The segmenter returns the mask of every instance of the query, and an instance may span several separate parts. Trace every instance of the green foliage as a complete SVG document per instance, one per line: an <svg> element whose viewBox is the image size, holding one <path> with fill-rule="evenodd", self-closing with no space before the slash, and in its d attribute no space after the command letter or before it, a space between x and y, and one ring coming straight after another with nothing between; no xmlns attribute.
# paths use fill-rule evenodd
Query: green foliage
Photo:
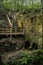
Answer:
<svg viewBox="0 0 43 65"><path fill-rule="evenodd" d="M40 3L32 4L30 3L30 5L29 4L27 4L26 0L25 3L24 2L23 0L20 1L18 0L16 1L16 0L11 0L10 2L5 1L4 3L2 0L1 5L5 10L14 10L17 11L21 9L21 10L28 10L32 8L40 8L41 5L40 5ZM28 0L28 2L31 0ZM19 3L20 2L20 3ZM26 3L26 4L25 3ZM24 4L25 4L25 5Z"/></svg>
<svg viewBox="0 0 43 65"><path fill-rule="evenodd" d="M23 54L22 52L18 58L10 57L9 62L5 63L7 62L4 62L3 65L31 65L29 64L34 65L38 65L36 64L40 65L43 65L43 51L37 50L39 51L33 52L31 53L33 54L25 53L23 51Z"/></svg>
<svg viewBox="0 0 43 65"><path fill-rule="evenodd" d="M34 3L32 7L35 8L33 9L39 8L42 6L38 3L35 4Z"/></svg>
<svg viewBox="0 0 43 65"><path fill-rule="evenodd" d="M16 59L14 57L10 57L8 63L10 65L17 65Z"/></svg>
<svg viewBox="0 0 43 65"><path fill-rule="evenodd" d="M23 53L22 55L21 53L21 55L17 62L19 63L17 64L19 65L19 64L22 65L26 64L27 65L28 55Z"/></svg>
<svg viewBox="0 0 43 65"><path fill-rule="evenodd" d="M9 2L4 3L3 1L1 4L4 9L7 10L12 10L12 4L14 3L11 2L7 3Z"/></svg>
<svg viewBox="0 0 43 65"><path fill-rule="evenodd" d="M2 65L8 65L8 63L7 62L3 62Z"/></svg>

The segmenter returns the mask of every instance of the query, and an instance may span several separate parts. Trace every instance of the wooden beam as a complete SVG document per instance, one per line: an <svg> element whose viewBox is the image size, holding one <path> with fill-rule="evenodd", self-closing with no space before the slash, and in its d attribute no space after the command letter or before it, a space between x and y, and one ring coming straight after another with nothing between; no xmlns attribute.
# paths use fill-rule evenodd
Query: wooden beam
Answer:
<svg viewBox="0 0 43 65"><path fill-rule="evenodd" d="M8 15L7 14L7 18L10 25L12 28L12 24L10 19Z"/></svg>

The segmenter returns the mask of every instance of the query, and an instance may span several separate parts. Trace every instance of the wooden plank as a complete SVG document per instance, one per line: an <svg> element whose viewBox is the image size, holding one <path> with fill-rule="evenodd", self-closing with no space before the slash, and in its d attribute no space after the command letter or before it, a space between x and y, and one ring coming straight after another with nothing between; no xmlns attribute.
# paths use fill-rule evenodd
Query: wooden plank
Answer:
<svg viewBox="0 0 43 65"><path fill-rule="evenodd" d="M0 33L0 35L19 35L24 34L24 32L18 33L20 32L16 33L12 33L8 32L10 33Z"/></svg>

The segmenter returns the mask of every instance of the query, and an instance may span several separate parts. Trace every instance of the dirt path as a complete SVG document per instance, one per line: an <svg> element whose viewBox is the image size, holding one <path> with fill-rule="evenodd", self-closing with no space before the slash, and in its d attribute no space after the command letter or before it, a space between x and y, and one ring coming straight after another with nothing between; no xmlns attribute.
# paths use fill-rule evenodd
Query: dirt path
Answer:
<svg viewBox="0 0 43 65"><path fill-rule="evenodd" d="M2 56L2 60L5 61L10 61L8 59L12 57L17 58L19 57L21 53L23 53L30 54L30 56L33 52L37 52L39 50L28 51L30 50L24 50L22 49L17 51L13 52L15 51L7 53L6 53Z"/></svg>
<svg viewBox="0 0 43 65"><path fill-rule="evenodd" d="M24 50L18 50L20 51L13 52L5 53L2 57L3 62L4 61L8 61L8 58L13 57L14 55L15 59L18 55L19 57L19 54Z"/></svg>

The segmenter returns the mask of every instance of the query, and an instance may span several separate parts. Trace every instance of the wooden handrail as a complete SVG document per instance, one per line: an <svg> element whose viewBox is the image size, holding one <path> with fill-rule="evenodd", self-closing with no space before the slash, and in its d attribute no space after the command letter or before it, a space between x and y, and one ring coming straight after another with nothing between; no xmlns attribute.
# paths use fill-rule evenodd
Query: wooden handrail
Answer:
<svg viewBox="0 0 43 65"><path fill-rule="evenodd" d="M0 28L0 33L11 33L11 28ZM12 29L12 33L24 33L24 29L22 29L22 32L21 29L18 30L18 28L14 28ZM18 31L17 30L18 30Z"/></svg>

